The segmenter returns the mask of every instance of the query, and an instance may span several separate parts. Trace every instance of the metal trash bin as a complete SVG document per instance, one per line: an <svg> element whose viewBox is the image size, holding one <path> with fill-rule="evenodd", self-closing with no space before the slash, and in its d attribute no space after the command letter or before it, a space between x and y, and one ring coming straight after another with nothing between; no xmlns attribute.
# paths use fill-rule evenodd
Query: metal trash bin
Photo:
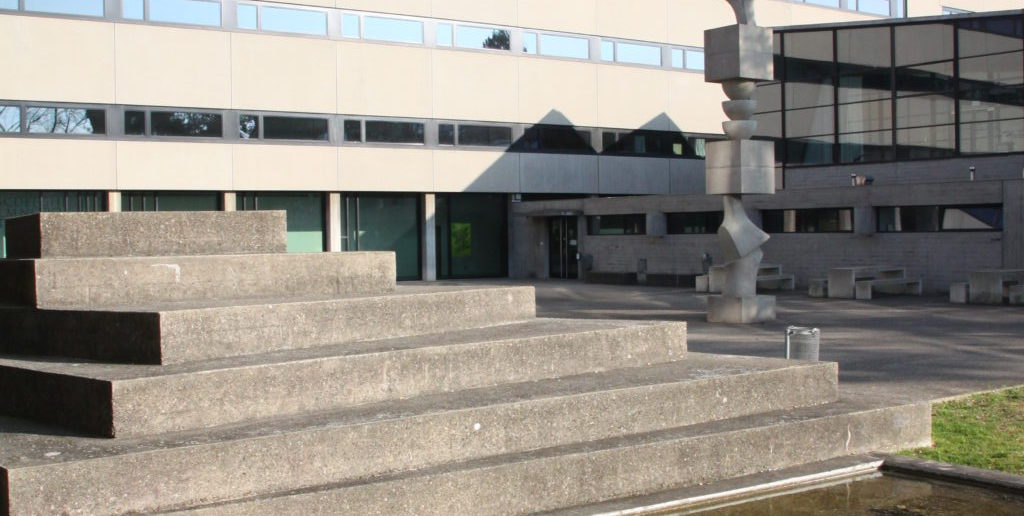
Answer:
<svg viewBox="0 0 1024 516"><path fill-rule="evenodd" d="M820 337L820 330L817 328L812 328L793 326L786 327L786 359L798 360L819 361Z"/></svg>

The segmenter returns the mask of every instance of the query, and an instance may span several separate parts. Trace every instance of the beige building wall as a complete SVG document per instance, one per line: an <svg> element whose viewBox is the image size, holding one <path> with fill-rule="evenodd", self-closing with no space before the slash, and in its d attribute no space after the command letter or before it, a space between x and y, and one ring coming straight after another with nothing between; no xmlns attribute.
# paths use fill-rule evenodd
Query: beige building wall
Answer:
<svg viewBox="0 0 1024 516"><path fill-rule="evenodd" d="M0 138L0 189L114 189L117 185L117 171L115 141L103 141L34 139L16 139Z"/></svg>

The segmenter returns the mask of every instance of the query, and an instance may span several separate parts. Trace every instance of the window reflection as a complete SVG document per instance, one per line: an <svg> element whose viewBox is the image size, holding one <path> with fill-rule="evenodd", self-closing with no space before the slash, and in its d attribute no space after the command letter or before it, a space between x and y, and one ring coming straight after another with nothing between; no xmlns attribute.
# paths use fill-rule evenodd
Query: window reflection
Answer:
<svg viewBox="0 0 1024 516"><path fill-rule="evenodd" d="M459 145L500 146L507 146L511 144L511 128L507 127L460 124L458 127L458 141Z"/></svg>
<svg viewBox="0 0 1024 516"><path fill-rule="evenodd" d="M345 120L343 124L344 140L347 142L362 142L362 122L359 120Z"/></svg>
<svg viewBox="0 0 1024 516"><path fill-rule="evenodd" d="M153 111L150 115L151 119L151 135L158 136L203 137L222 137L222 115L218 113Z"/></svg>
<svg viewBox="0 0 1024 516"><path fill-rule="evenodd" d="M144 0L123 0L122 7L122 16L127 19L144 20Z"/></svg>
<svg viewBox="0 0 1024 516"><path fill-rule="evenodd" d="M0 9L14 10L18 10L18 0L0 0Z"/></svg>
<svg viewBox="0 0 1024 516"><path fill-rule="evenodd" d="M104 15L104 0L25 0L23 8L27 11L61 14L92 16L100 17Z"/></svg>
<svg viewBox="0 0 1024 516"><path fill-rule="evenodd" d="M326 13L317 11L263 6L261 10L261 29L270 31L316 35L326 35L327 29Z"/></svg>
<svg viewBox="0 0 1024 516"><path fill-rule="evenodd" d="M685 51L686 67L687 69L696 70L705 70L705 54L703 50L688 50Z"/></svg>
<svg viewBox="0 0 1024 516"><path fill-rule="evenodd" d="M712 211L708 212L692 212L666 213L667 231L668 234L715 234L721 225L724 218L723 212L719 211Z"/></svg>
<svg viewBox="0 0 1024 516"><path fill-rule="evenodd" d="M365 39L405 43L423 44L423 22L412 20L366 16L363 20L363 35Z"/></svg>
<svg viewBox="0 0 1024 516"><path fill-rule="evenodd" d="M448 123L443 123L438 125L438 145L455 145L455 128L454 124Z"/></svg>
<svg viewBox="0 0 1024 516"><path fill-rule="evenodd" d="M453 45L453 25L445 23L441 23L437 25L437 30L436 41L437 45L449 47Z"/></svg>
<svg viewBox="0 0 1024 516"><path fill-rule="evenodd" d="M149 0L149 20L159 22L178 23L211 26L221 26L221 3L202 0Z"/></svg>
<svg viewBox="0 0 1024 516"><path fill-rule="evenodd" d="M949 231L1000 231L1003 227L1003 206L998 204L986 205L946 205L916 206L876 207L877 232L926 232Z"/></svg>
<svg viewBox="0 0 1024 516"><path fill-rule="evenodd" d="M126 135L145 135L145 112L140 110L126 110L124 114L124 130Z"/></svg>
<svg viewBox="0 0 1024 516"><path fill-rule="evenodd" d="M29 133L93 134L105 134L105 114L104 110L68 108L40 107L29 107L26 111L26 125Z"/></svg>
<svg viewBox="0 0 1024 516"><path fill-rule="evenodd" d="M455 45L462 48L480 48L500 50L509 50L511 34L508 30L492 28L465 26L458 26L455 31Z"/></svg>
<svg viewBox="0 0 1024 516"><path fill-rule="evenodd" d="M0 105L0 133L16 133L20 132L20 106Z"/></svg>
<svg viewBox="0 0 1024 516"><path fill-rule="evenodd" d="M365 142L393 143L412 143L421 144L425 143L424 136L424 124L415 122L402 122L380 121L369 120L365 122Z"/></svg>
<svg viewBox="0 0 1024 516"><path fill-rule="evenodd" d="M625 215L597 215L587 217L588 235L642 235L646 234L646 214L627 214Z"/></svg>
<svg viewBox="0 0 1024 516"><path fill-rule="evenodd" d="M540 54L548 56L582 59L589 59L589 39L548 34L542 34L540 37Z"/></svg>
<svg viewBox="0 0 1024 516"><path fill-rule="evenodd" d="M263 138L268 139L280 139L325 141L329 140L328 120L324 118L317 118L274 116L263 116Z"/></svg>
<svg viewBox="0 0 1024 516"><path fill-rule="evenodd" d="M661 48L657 46L618 42L616 45L616 61L625 63L646 65L653 66L661 66L662 62L661 55Z"/></svg>
<svg viewBox="0 0 1024 516"><path fill-rule="evenodd" d="M537 54L537 49L538 41L536 33L524 32L522 38L523 36L523 52L529 54Z"/></svg>
<svg viewBox="0 0 1024 516"><path fill-rule="evenodd" d="M360 37L359 16L354 14L346 13L342 15L342 37L358 38Z"/></svg>
<svg viewBox="0 0 1024 516"><path fill-rule="evenodd" d="M238 27L243 29L256 30L258 29L258 11L257 6L248 4L239 4L237 7L237 19Z"/></svg>
<svg viewBox="0 0 1024 516"><path fill-rule="evenodd" d="M240 115L239 120L239 136L243 139L254 139L259 138L259 117L255 115Z"/></svg>

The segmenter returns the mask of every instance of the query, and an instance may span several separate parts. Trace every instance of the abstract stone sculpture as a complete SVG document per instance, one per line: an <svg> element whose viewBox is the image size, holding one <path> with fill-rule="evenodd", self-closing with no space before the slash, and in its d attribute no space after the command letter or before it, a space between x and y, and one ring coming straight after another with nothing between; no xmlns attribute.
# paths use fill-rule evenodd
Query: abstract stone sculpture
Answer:
<svg viewBox="0 0 1024 516"><path fill-rule="evenodd" d="M774 194L774 150L772 142L750 140L758 125L752 118L757 106L753 97L757 81L773 80L772 30L755 26L754 0L727 0L735 12L738 24L705 31L706 81L721 84L729 100L723 102L723 108L729 120L722 123L729 140L710 143L707 148L706 172L707 194L723 194L724 219L718 233L725 261L725 279L721 296L709 297L709 322L750 323L775 319L775 300L773 296L757 296L756 279L763 254L759 247L770 237L754 224L747 215L742 200L743 194Z"/></svg>

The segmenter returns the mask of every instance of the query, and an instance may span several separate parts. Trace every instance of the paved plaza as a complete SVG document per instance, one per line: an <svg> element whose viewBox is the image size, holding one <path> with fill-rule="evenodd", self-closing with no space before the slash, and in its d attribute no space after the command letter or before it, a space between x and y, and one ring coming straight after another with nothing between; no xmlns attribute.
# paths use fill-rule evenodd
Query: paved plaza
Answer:
<svg viewBox="0 0 1024 516"><path fill-rule="evenodd" d="M801 291L777 293L777 321L748 325L707 324L703 299L693 289L679 288L588 284L576 281L542 280L526 281L494 280L441 283L502 284L530 284L536 288L539 317L683 320L689 324L689 350L697 352L778 357L784 356L784 332L788 325L809 326L821 328L821 359L840 363L840 390L886 394L904 400L934 400L966 393L1024 384L1024 306L985 306L950 304L945 297L883 297L868 301L811 298Z"/></svg>

